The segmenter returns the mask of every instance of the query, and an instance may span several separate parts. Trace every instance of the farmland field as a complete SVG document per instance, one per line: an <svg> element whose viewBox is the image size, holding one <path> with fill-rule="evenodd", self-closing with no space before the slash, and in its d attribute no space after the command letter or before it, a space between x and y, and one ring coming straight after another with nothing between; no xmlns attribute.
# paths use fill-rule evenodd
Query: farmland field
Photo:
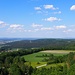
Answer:
<svg viewBox="0 0 75 75"><path fill-rule="evenodd" d="M75 52L75 51L67 50L69 51L65 50L48 50L44 51L40 51L45 53L49 53L56 54L54 53L59 54L67 54L71 52Z"/></svg>
<svg viewBox="0 0 75 75"><path fill-rule="evenodd" d="M46 64L48 63L46 62L45 62L42 60L48 57L44 57L41 55L48 55L53 54L55 56L62 56L67 54L71 52L75 52L75 51L72 51L68 50L70 51L60 50L45 50L47 51L42 51L35 53L23 56L27 62L26 63L26 64L30 64L31 66L36 67ZM52 66L63 65L64 65L64 63L60 63L56 64L51 64L44 67L48 68ZM39 63L39 64L38 65L38 63Z"/></svg>
<svg viewBox="0 0 75 75"><path fill-rule="evenodd" d="M42 51L40 52L27 55L23 56L24 57L26 61L33 62L42 62L42 60L46 57L36 57L39 56L43 55L48 54L46 55L52 54L56 56L62 56L71 52L75 52L75 51L72 51L68 50L70 51L60 50L45 50L47 51Z"/></svg>

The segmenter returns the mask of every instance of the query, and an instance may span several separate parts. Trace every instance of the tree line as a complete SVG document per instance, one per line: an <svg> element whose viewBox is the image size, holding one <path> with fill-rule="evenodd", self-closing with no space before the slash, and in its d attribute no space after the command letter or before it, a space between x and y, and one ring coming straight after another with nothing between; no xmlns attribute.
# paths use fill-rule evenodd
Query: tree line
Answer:
<svg viewBox="0 0 75 75"><path fill-rule="evenodd" d="M0 50L6 50L10 49L10 50L14 48L23 48L27 49L36 48L44 48L46 51L46 49L51 50L75 50L75 39L40 39L36 40L27 40L17 41L5 44L5 46L1 47Z"/></svg>
<svg viewBox="0 0 75 75"><path fill-rule="evenodd" d="M25 64L26 62L26 60L21 56L25 55L35 53L40 51L40 49L34 49L30 50L22 50L11 52L1 52L0 55L0 75L75 75L75 53L70 53L65 56L64 58L64 56L60 57L62 56L57 57L52 55L53 54L48 55L44 55L42 56L49 57L47 60L44 60L48 62L47 65L49 64L56 63L64 62L65 63L62 67L62 65L54 66L56 67L42 68L40 69L34 68L29 64ZM57 59L56 61L58 62L51 62L51 59L53 61L54 60Z"/></svg>

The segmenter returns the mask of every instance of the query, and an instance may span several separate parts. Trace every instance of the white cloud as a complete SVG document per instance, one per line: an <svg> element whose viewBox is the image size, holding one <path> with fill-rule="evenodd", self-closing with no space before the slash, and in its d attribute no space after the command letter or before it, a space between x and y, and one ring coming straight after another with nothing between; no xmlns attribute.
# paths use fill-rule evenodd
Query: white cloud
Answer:
<svg viewBox="0 0 75 75"><path fill-rule="evenodd" d="M71 6L70 10L75 10L75 5L74 5L72 6Z"/></svg>
<svg viewBox="0 0 75 75"><path fill-rule="evenodd" d="M74 31L71 29L67 29L69 30L65 30L62 32L68 33Z"/></svg>
<svg viewBox="0 0 75 75"><path fill-rule="evenodd" d="M43 20L48 21L52 22L55 21L60 21L62 19L54 17L50 17Z"/></svg>
<svg viewBox="0 0 75 75"><path fill-rule="evenodd" d="M47 9L55 10L59 8L56 8L52 5L44 5L44 8Z"/></svg>
<svg viewBox="0 0 75 75"><path fill-rule="evenodd" d="M32 26L33 28L38 27L42 27L43 25L33 23Z"/></svg>
<svg viewBox="0 0 75 75"><path fill-rule="evenodd" d="M35 29L35 31L38 31L40 29Z"/></svg>
<svg viewBox="0 0 75 75"><path fill-rule="evenodd" d="M61 14L61 11L57 11L59 12L54 12L54 14Z"/></svg>
<svg viewBox="0 0 75 75"><path fill-rule="evenodd" d="M7 24L5 22L1 21L0 22L0 27L5 27Z"/></svg>
<svg viewBox="0 0 75 75"><path fill-rule="evenodd" d="M65 25L62 25L58 26L54 26L55 29L65 29L67 27Z"/></svg>
<svg viewBox="0 0 75 75"><path fill-rule="evenodd" d="M37 11L38 14L42 14L42 11Z"/></svg>
<svg viewBox="0 0 75 75"><path fill-rule="evenodd" d="M41 28L41 30L52 30L52 28L48 27L45 27Z"/></svg>
<svg viewBox="0 0 75 75"><path fill-rule="evenodd" d="M41 10L41 7L34 7L35 10Z"/></svg>
<svg viewBox="0 0 75 75"><path fill-rule="evenodd" d="M12 24L11 26L10 24L10 28L15 29L19 29L23 27L23 25L16 24Z"/></svg>
<svg viewBox="0 0 75 75"><path fill-rule="evenodd" d="M29 32L34 32L31 30L26 30Z"/></svg>
<svg viewBox="0 0 75 75"><path fill-rule="evenodd" d="M25 30L24 30L23 25L17 24L14 24L10 25L11 26L7 29L13 31L15 32L16 31L27 31Z"/></svg>

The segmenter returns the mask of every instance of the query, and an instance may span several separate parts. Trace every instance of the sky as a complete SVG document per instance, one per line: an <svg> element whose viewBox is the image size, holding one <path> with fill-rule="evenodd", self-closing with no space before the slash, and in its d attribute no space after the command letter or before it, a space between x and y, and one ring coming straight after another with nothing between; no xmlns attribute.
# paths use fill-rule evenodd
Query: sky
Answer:
<svg viewBox="0 0 75 75"><path fill-rule="evenodd" d="M0 0L0 38L5 38L3 37L12 38L75 38L75 0Z"/></svg>

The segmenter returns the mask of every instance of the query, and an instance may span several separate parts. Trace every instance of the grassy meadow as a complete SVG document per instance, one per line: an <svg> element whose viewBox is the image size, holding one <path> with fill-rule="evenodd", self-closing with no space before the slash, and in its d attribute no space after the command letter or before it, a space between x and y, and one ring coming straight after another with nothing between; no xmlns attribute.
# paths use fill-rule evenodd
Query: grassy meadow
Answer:
<svg viewBox="0 0 75 75"><path fill-rule="evenodd" d="M31 54L23 56L27 62L26 63L26 64L33 66L34 68L41 65L47 64L47 62L45 62L42 60L48 57L42 57L42 55L46 55L47 53L47 55L52 54L55 56L62 56L68 54L70 52L75 52L75 51L72 51L68 50L70 51L59 50L55 51L57 50L50 51L52 50L48 51L50 50L45 50L47 51L43 51ZM64 63L60 63L56 64L51 64L44 67L48 68L52 66L63 65L64 65Z"/></svg>
<svg viewBox="0 0 75 75"><path fill-rule="evenodd" d="M47 55L52 54L56 56L62 56L68 54L70 52L75 52L75 51L72 51L68 50L70 51L60 50L49 50L51 51L47 50L45 51L43 51L31 54L23 56L24 57L26 61L33 62L42 62L42 61L45 57L37 57L40 56L47 54ZM47 58L48 57L46 57L46 58Z"/></svg>

